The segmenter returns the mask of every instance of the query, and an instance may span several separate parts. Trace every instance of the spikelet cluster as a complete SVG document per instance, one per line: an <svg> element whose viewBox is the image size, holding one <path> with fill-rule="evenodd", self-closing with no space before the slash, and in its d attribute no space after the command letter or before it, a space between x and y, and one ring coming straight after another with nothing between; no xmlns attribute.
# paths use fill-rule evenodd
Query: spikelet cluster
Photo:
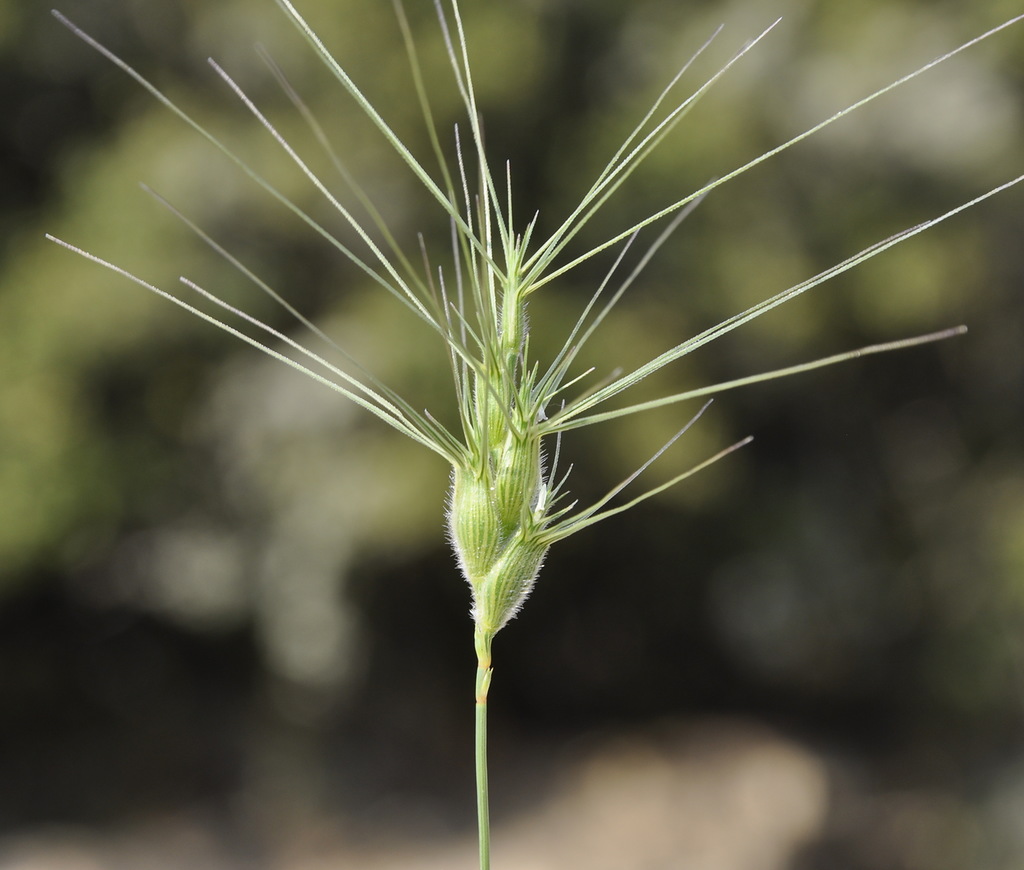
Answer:
<svg viewBox="0 0 1024 870"><path fill-rule="evenodd" d="M454 466L448 509L449 536L460 566L473 594L472 612L477 631L490 638L512 618L530 593L550 543L544 534L548 518L548 488L536 412L531 404L528 378L524 380L527 324L524 299L510 289L503 297L496 352L475 375L469 414L465 416L467 452L465 463Z"/></svg>

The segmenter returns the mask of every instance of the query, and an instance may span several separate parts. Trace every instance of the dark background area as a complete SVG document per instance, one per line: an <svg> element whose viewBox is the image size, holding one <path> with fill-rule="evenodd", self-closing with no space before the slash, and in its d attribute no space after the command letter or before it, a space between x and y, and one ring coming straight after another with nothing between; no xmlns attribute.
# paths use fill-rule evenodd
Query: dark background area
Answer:
<svg viewBox="0 0 1024 870"><path fill-rule="evenodd" d="M104 867L313 867L289 856L338 850L334 866L389 867L372 849L399 841L420 855L472 836L472 649L467 594L443 539L446 468L338 397L162 301L41 239L49 231L172 291L183 273L297 336L302 333L136 185L142 180L170 199L416 405L451 419L446 363L430 335L120 72L69 34L38 4L0 0L0 234L0 867L55 867L90 854ZM1022 192L1015 188L879 257L662 372L636 399L741 376L872 343L968 323L968 336L724 394L679 445L643 477L650 485L750 433L754 444L663 496L555 547L525 610L496 640L491 712L495 825L515 833L531 812L558 817L565 773L610 745L648 746L681 732L681 758L700 757L700 735L739 732L790 746L826 785L821 816L778 857L697 867L1012 869L1024 863L1024 265ZM778 15L784 20L691 114L585 231L592 245L1020 10L1007 3L702 3L521 0L501 5L465 2L465 13L492 158L511 161L520 221L540 209L539 233L556 225L685 58L724 20L726 28L680 86L686 95ZM720 319L1021 173L1024 140L1024 27L1015 27L715 192L687 221L595 339L588 361L600 374L645 360ZM444 248L445 223L269 2L73 1L60 9L152 79L317 216L327 212L203 62L212 53L304 148L312 142L254 52L257 41L281 64L409 248L420 230ZM367 0L309 0L300 7L416 154L428 154L391 5ZM576 493L593 500L632 471L693 413L676 406L565 438ZM549 287L531 312L537 342L556 346L615 256L610 252ZM429 4L409 4L443 132L461 120ZM724 841L747 830L721 817Z"/></svg>

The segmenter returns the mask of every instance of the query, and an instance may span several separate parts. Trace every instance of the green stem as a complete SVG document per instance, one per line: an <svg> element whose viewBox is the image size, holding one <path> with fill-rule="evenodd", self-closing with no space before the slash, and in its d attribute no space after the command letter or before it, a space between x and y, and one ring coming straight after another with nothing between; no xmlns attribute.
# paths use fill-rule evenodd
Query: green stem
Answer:
<svg viewBox="0 0 1024 870"><path fill-rule="evenodd" d="M475 641L478 663L476 675L475 745L479 854L479 870L490 870L490 837L487 756L487 697L492 675L490 647L492 636L477 629L475 633Z"/></svg>

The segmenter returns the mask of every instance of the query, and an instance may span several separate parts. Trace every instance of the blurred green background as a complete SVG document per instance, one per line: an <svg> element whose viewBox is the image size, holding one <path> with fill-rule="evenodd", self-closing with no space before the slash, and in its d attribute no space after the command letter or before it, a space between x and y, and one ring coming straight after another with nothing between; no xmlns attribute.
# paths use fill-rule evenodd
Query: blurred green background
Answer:
<svg viewBox="0 0 1024 870"><path fill-rule="evenodd" d="M166 196L414 403L451 419L445 360L430 334L128 79L28 0L0 0L0 192L0 866L136 867L472 866L472 854L428 864L435 851L472 838L471 682L474 665L467 594L443 538L446 467L331 393L138 288L44 241L50 231L174 292L181 273L300 337L302 332L137 186L140 180ZM554 549L525 612L498 638L492 704L495 823L511 843L532 843L523 819L558 796L569 771L617 740L701 759L701 738L663 747L664 734L749 734L750 745L787 745L816 776L818 813L777 857L686 867L1011 868L1024 866L1024 199L1017 188L905 244L672 367L636 397L728 379L867 344L967 323L967 337L724 395L646 479L669 474L750 433L754 444L674 491ZM554 228L678 67L722 21L727 26L681 87L695 87L780 14L783 21L702 103L587 229L579 244L595 243L1022 9L1015 2L563 0L465 1L465 13L492 159L511 162L521 222L540 210L540 230ZM719 190L691 216L596 338L586 365L601 374L636 363L869 245L1020 174L1024 160L1024 26L1015 27ZM60 10L141 70L318 217L329 213L203 61L212 54L302 147L312 140L252 48L262 43L301 92L410 251L420 230L444 252L445 222L268 0L67 0ZM380 0L303 0L299 7L416 153L428 154L391 5ZM566 437L575 491L592 499L626 476L688 418L680 407ZM614 258L608 254L549 287L532 312L537 339L555 346ZM461 121L431 3L408 3L445 134ZM541 838L522 867L607 866L574 850L562 865L542 863L560 847ZM424 862L385 863L396 841ZM572 849L587 850L601 823L581 827ZM721 814L722 842L748 830Z"/></svg>

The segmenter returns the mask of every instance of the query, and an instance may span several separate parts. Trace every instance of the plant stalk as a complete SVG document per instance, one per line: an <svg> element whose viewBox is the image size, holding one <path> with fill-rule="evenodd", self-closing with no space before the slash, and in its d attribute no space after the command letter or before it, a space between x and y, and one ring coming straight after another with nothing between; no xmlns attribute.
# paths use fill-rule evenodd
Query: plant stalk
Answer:
<svg viewBox="0 0 1024 870"><path fill-rule="evenodd" d="M492 635L482 632L478 627L474 635L478 661L476 674L475 705L475 757L478 827L479 857L479 870L490 870L490 836L487 755L487 696L492 674L490 650Z"/></svg>

